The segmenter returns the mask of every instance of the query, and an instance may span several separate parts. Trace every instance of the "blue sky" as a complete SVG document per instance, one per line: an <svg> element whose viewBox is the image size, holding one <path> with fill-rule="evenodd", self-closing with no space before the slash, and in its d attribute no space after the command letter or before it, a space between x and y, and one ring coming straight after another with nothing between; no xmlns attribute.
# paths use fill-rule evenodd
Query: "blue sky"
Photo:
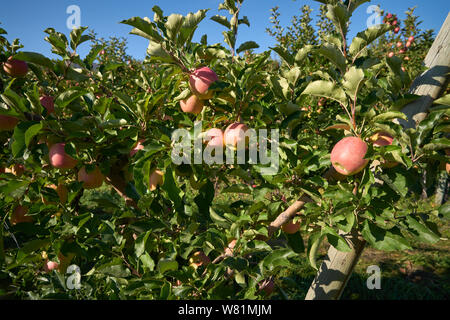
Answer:
<svg viewBox="0 0 450 320"><path fill-rule="evenodd" d="M157 5L163 9L165 15L172 13L179 13L184 14L207 8L211 9L197 30L194 40L198 41L203 34L208 34L208 43L223 42L222 32L224 27L208 19L215 14L227 15L226 11L217 11L218 6L221 0L130 0L126 1L114 0L43 0L39 1L23 0L21 1L2 1L0 13L1 26L8 32L8 40L19 38L24 46L22 50L39 52L52 57L50 44L43 40L46 35L43 31L48 27L52 27L61 32L69 35L70 31L66 26L66 21L70 15L65 12L70 5L78 5L81 10L81 25L89 27L97 32L99 36L107 38L111 36L124 36L128 38L128 53L134 57L140 59L144 58L148 41L135 35L129 35L131 27L118 22L134 16L146 16L153 17L152 6ZM280 6L281 20L283 26L289 25L291 18L294 14L299 14L301 6L305 4L309 5L314 9L313 17L318 13L318 3L311 0L245 0L242 10L242 15L248 15L251 26L241 25L238 37L238 45L243 42L251 40L257 42L263 51L276 43L274 39L267 34L265 30L269 26L270 8ZM353 37L357 32L365 29L367 19L371 15L365 12L370 5L380 5L382 9L398 14L401 19L405 16L404 12L410 7L417 6L416 13L423 22L420 28L427 29L433 29L438 32L450 9L450 2L446 0L373 0L359 8L354 15L349 36ZM78 52L83 56L88 52L89 44L83 44Z"/></svg>

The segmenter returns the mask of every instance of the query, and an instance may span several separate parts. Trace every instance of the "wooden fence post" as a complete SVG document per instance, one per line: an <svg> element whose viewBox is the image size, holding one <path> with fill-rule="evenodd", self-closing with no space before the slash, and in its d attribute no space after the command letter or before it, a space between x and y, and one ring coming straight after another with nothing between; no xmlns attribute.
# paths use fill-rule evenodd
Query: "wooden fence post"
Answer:
<svg viewBox="0 0 450 320"><path fill-rule="evenodd" d="M410 104L404 107L402 111L408 116L408 121L399 122L406 128L413 128L426 117L428 109L446 86L450 69L450 13L446 19L440 31L428 53L424 61L428 69L414 81L410 89L411 93L423 96ZM365 241L361 238L356 230L345 236L344 237L352 249L352 252L339 252L331 245L327 254L320 268L307 293L305 300L336 300L340 298L365 246Z"/></svg>

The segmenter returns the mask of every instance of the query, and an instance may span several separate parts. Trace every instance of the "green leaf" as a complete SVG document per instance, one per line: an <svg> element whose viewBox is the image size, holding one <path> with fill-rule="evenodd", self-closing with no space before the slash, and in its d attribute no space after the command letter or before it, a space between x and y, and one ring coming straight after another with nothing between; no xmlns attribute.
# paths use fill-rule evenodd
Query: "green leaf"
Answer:
<svg viewBox="0 0 450 320"><path fill-rule="evenodd" d="M238 24L240 25L241 24L245 24L249 27L250 27L250 23L247 16L243 16L243 18L238 20Z"/></svg>
<svg viewBox="0 0 450 320"><path fill-rule="evenodd" d="M259 48L259 46L256 42L252 41L249 41L242 43L237 50L237 53L248 50L253 49Z"/></svg>
<svg viewBox="0 0 450 320"><path fill-rule="evenodd" d="M295 256L295 254L292 250L288 249L278 249L273 251L266 256L262 262L263 266L267 268L268 270L272 270L276 268L277 267L289 267L290 265L288 258Z"/></svg>
<svg viewBox="0 0 450 320"><path fill-rule="evenodd" d="M317 263L316 264L317 254L318 250L322 241L324 237L320 232L316 232L316 233L311 234L308 240L308 247L307 251L308 259L310 264L314 269L318 270Z"/></svg>
<svg viewBox="0 0 450 320"><path fill-rule="evenodd" d="M231 224L229 221L218 214L216 213L212 207L209 208L209 209L211 220L218 226L224 228L229 229L229 228Z"/></svg>
<svg viewBox="0 0 450 320"><path fill-rule="evenodd" d="M368 220L367 219L364 223L362 231L362 236L376 249L384 251L395 251L406 250L411 249L410 245L401 233L399 229L395 227L389 230L382 229L373 223Z"/></svg>
<svg viewBox="0 0 450 320"><path fill-rule="evenodd" d="M345 74L344 79L343 86L345 89L347 94L350 96L353 101L355 100L363 82L364 78L364 73L362 69L357 68L353 65Z"/></svg>
<svg viewBox="0 0 450 320"><path fill-rule="evenodd" d="M155 267L155 263L154 261L149 254L145 252L144 254L140 256L140 261L142 262L143 266L151 271L153 271Z"/></svg>
<svg viewBox="0 0 450 320"><path fill-rule="evenodd" d="M339 87L334 83L327 81L319 80L310 83L305 89L302 93L302 96L306 94L315 96L326 97L334 100L344 105L347 105L347 101L345 93L343 89Z"/></svg>
<svg viewBox="0 0 450 320"><path fill-rule="evenodd" d="M151 57L158 57L163 59L163 61L169 62L173 61L173 60L167 52L163 49L162 45L156 42L152 41L150 41L147 50L147 54Z"/></svg>
<svg viewBox="0 0 450 320"><path fill-rule="evenodd" d="M348 9L350 13L352 13L360 6L365 3L370 2L370 0L353 0L349 2Z"/></svg>
<svg viewBox="0 0 450 320"><path fill-rule="evenodd" d="M27 148L29 145L29 144L33 138L33 137L39 133L43 126L43 124L42 123L38 123L31 126L26 130L25 135L25 144Z"/></svg>
<svg viewBox="0 0 450 320"><path fill-rule="evenodd" d="M282 99L288 99L289 97L289 85L288 81L284 78L279 76L269 76L268 79L269 85L275 95Z"/></svg>
<svg viewBox="0 0 450 320"><path fill-rule="evenodd" d="M70 104L71 102L87 93L88 92L83 89L73 89L73 88L65 91L58 96L55 101L55 104L62 108L63 108Z"/></svg>
<svg viewBox="0 0 450 320"><path fill-rule="evenodd" d="M163 274L168 271L174 271L178 270L178 263L176 260L170 259L162 259L158 261L157 268L160 273Z"/></svg>
<svg viewBox="0 0 450 320"><path fill-rule="evenodd" d="M82 27L78 28L74 28L71 32L70 35L71 42L70 40L70 45L73 50L77 50L75 49L81 44L86 41L92 40L93 39L91 36L87 35L82 35L82 33L88 28L86 27Z"/></svg>
<svg viewBox="0 0 450 320"><path fill-rule="evenodd" d="M416 135L416 144L419 146L426 142L435 127L440 120L444 113L444 111L436 111L438 112L433 112L428 115L427 118L419 123L416 130L417 134Z"/></svg>
<svg viewBox="0 0 450 320"><path fill-rule="evenodd" d="M383 113L376 116L372 118L372 122L376 123L377 122L387 121L390 120L394 119L399 118L406 120L407 120L407 116L403 113L398 111L390 111Z"/></svg>
<svg viewBox="0 0 450 320"><path fill-rule="evenodd" d="M408 188L407 179L402 173L398 172L389 172L385 174L383 174L379 177L393 190L398 194L403 197L405 197L406 196L408 192Z"/></svg>
<svg viewBox="0 0 450 320"><path fill-rule="evenodd" d="M440 236L435 234L432 230L431 230L423 223L420 222L418 218L416 218L410 215L406 216L406 221L411 229L416 231L412 233L416 233L416 237L422 242L426 242L432 244L437 242L440 240Z"/></svg>
<svg viewBox="0 0 450 320"><path fill-rule="evenodd" d="M277 46L278 47L270 47L268 48L274 51L290 66L292 66L294 63L294 57L285 49L281 47Z"/></svg>
<svg viewBox="0 0 450 320"><path fill-rule="evenodd" d="M437 138L439 139L434 139L429 143L423 146L423 149L427 151L435 151L445 149L449 149L450 147L450 139L444 138Z"/></svg>
<svg viewBox="0 0 450 320"><path fill-rule="evenodd" d="M134 29L129 33L141 36L155 42L161 42L163 39L161 35L159 34L155 28L155 25L147 18L133 17L133 18L126 20L121 21L121 23L126 24L127 24L134 27Z"/></svg>
<svg viewBox="0 0 450 320"><path fill-rule="evenodd" d="M443 105L450 106L450 94L448 94L438 99L434 100L433 104L436 105Z"/></svg>
<svg viewBox="0 0 450 320"><path fill-rule="evenodd" d="M446 202L446 203L442 205L439 209L439 215L440 215L445 219L450 219L450 202Z"/></svg>
<svg viewBox="0 0 450 320"><path fill-rule="evenodd" d="M21 97L15 92L8 87L0 96L6 104L18 112L27 112L29 111L25 106L25 102L24 104L25 99Z"/></svg>
<svg viewBox="0 0 450 320"><path fill-rule="evenodd" d="M286 234L287 240L288 240L288 244L292 249L295 253L303 253L305 250L305 248L303 240L300 232L297 232L293 234Z"/></svg>
<svg viewBox="0 0 450 320"><path fill-rule="evenodd" d="M143 253L144 255L146 243L151 233L151 230L148 231L139 235L135 242L135 253L138 258L142 256Z"/></svg>
<svg viewBox="0 0 450 320"><path fill-rule="evenodd" d="M345 252L349 252L352 250L348 244L343 237L339 235L336 231L331 228L325 225L322 229L322 236L327 236L327 239L330 244L339 251Z"/></svg>
<svg viewBox="0 0 450 320"><path fill-rule="evenodd" d="M382 25L377 25L369 28L363 32L359 32L353 40L349 48L349 52L354 58L354 59L358 57L364 49L381 36L394 27L386 24L380 24Z"/></svg>
<svg viewBox="0 0 450 320"><path fill-rule="evenodd" d="M231 29L231 25L227 18L224 16L218 15L216 15L210 18L210 19L228 28L229 29Z"/></svg>
<svg viewBox="0 0 450 320"><path fill-rule="evenodd" d="M332 62L341 72L342 73L344 73L346 69L346 60L342 53L334 46L329 44L325 44L315 51L322 55Z"/></svg>
<svg viewBox="0 0 450 320"><path fill-rule="evenodd" d="M350 17L350 14L345 6L339 2L338 3L332 4L328 4L327 7L327 11L328 9L326 16L327 17L332 21L336 29L337 30L341 32L345 37L347 33L347 23Z"/></svg>
<svg viewBox="0 0 450 320"><path fill-rule="evenodd" d="M181 208L182 203L180 195L182 194L182 192L175 183L174 174L171 168L169 166L166 170L164 177L164 182L162 186L162 189L166 191L169 197L174 203L174 204L177 209Z"/></svg>
<svg viewBox="0 0 450 320"><path fill-rule="evenodd" d="M28 128L34 124L34 122L20 122L14 129L13 138L13 142L11 148L12 153L13 157L17 158L21 156L25 150L26 145L25 144L25 133L28 129Z"/></svg>
<svg viewBox="0 0 450 320"><path fill-rule="evenodd" d="M54 66L53 62L48 58L44 56L41 54L33 52L19 52L13 57L16 59L36 64L53 70Z"/></svg>
<svg viewBox="0 0 450 320"><path fill-rule="evenodd" d="M119 278L129 277L131 273L129 269L125 268L125 266L116 262L106 264L102 265L96 269L97 272L103 274Z"/></svg>
<svg viewBox="0 0 450 320"><path fill-rule="evenodd" d="M296 65L301 67L303 63L303 61L312 50L313 52L314 46L310 45L307 45L305 46L299 50L297 52L294 58L295 63Z"/></svg>
<svg viewBox="0 0 450 320"><path fill-rule="evenodd" d="M169 39L173 40L175 41L184 21L184 17L182 15L178 14L172 14L167 18L167 23L166 21L165 25Z"/></svg>

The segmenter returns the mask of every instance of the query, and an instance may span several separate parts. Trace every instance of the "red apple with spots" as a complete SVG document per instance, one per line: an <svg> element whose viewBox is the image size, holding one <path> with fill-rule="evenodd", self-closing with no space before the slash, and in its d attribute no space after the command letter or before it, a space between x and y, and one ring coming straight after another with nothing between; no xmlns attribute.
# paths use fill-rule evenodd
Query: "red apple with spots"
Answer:
<svg viewBox="0 0 450 320"><path fill-rule="evenodd" d="M64 149L65 147L65 143L55 143L50 147L49 154L50 162L53 167L60 169L71 169L75 167L77 165L78 161L67 154Z"/></svg>
<svg viewBox="0 0 450 320"><path fill-rule="evenodd" d="M366 143L361 139L357 137L346 137L337 143L332 150L331 155L331 162L336 171L346 176L350 176L358 173L364 169L368 165L368 160L364 158L367 152L368 147Z"/></svg>
<svg viewBox="0 0 450 320"><path fill-rule="evenodd" d="M190 75L189 80L190 87L193 92L199 95L203 95L208 94L208 90L211 84L218 80L218 78L216 74L213 70L208 67L204 67L197 69Z"/></svg>
<svg viewBox="0 0 450 320"><path fill-rule="evenodd" d="M54 98L51 96L43 96L40 98L40 102L43 107L47 110L47 114L55 113L53 112L55 111L54 104Z"/></svg>
<svg viewBox="0 0 450 320"><path fill-rule="evenodd" d="M14 129L18 123L19 121L20 120L14 117L4 115L0 115L0 131L10 131Z"/></svg>
<svg viewBox="0 0 450 320"><path fill-rule="evenodd" d="M104 176L101 172L99 168L96 166L95 167L92 171L87 171L86 167L83 167L79 170L78 175L78 180L79 182L83 182L83 187L86 189L94 189L98 188L102 186L104 180Z"/></svg>
<svg viewBox="0 0 450 320"><path fill-rule="evenodd" d="M245 134L248 129L249 129L246 124L235 122L227 127L224 133L224 139L225 145L230 147L235 148L243 141L246 142L245 139L246 139Z"/></svg>
<svg viewBox="0 0 450 320"><path fill-rule="evenodd" d="M27 74L28 70L28 66L26 62L9 57L7 61L3 65L3 69L6 73L12 77L16 78L19 77L23 77Z"/></svg>
<svg viewBox="0 0 450 320"><path fill-rule="evenodd" d="M204 105L203 101L197 96L196 95L192 95L186 100L181 100L180 102L180 106L183 112L189 113L196 114L196 115L202 112Z"/></svg>

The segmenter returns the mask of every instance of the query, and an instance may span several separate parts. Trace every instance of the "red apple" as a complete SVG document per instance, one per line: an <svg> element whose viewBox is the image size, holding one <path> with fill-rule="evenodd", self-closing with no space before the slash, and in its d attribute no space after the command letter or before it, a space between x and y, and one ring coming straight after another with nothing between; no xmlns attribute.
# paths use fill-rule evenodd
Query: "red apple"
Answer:
<svg viewBox="0 0 450 320"><path fill-rule="evenodd" d="M75 254L70 252L66 254L68 255L67 256L63 255L60 251L58 254L59 263L58 270L58 271L62 273L65 273L72 260L75 256Z"/></svg>
<svg viewBox="0 0 450 320"><path fill-rule="evenodd" d="M20 164L15 164L11 170L11 173L16 176L21 177L23 174L25 170L25 169L24 165Z"/></svg>
<svg viewBox="0 0 450 320"><path fill-rule="evenodd" d="M286 223L282 226L281 230L288 234L295 234L300 228L300 222L294 223L291 221L290 221Z"/></svg>
<svg viewBox="0 0 450 320"><path fill-rule="evenodd" d="M142 143L146 140L142 139L137 142L137 143L130 152L130 157L134 156L138 151L144 149L144 145Z"/></svg>
<svg viewBox="0 0 450 320"><path fill-rule="evenodd" d="M4 115L0 115L0 131L8 131L13 130L18 123L19 121L20 120L14 117Z"/></svg>
<svg viewBox="0 0 450 320"><path fill-rule="evenodd" d="M211 128L213 129L209 129L206 133L206 140L209 141L206 145L212 147L210 148L223 147L224 143L224 136L222 130L221 130L217 128Z"/></svg>
<svg viewBox="0 0 450 320"><path fill-rule="evenodd" d="M400 31L400 27L396 27L394 30L394 33L398 33Z"/></svg>
<svg viewBox="0 0 450 320"><path fill-rule="evenodd" d="M99 168L96 166L93 171L88 172L84 166L79 170L78 175L78 180L79 182L83 182L83 187L86 189L93 189L98 188L102 186L104 180L104 176L101 172Z"/></svg>
<svg viewBox="0 0 450 320"><path fill-rule="evenodd" d="M67 187L63 184L59 183L57 187L55 184L51 184L45 187L50 188L56 191L59 197L61 204L65 204L67 202L68 196L68 191ZM42 196L41 195L42 201L45 205L52 204L54 203L48 201Z"/></svg>
<svg viewBox="0 0 450 320"><path fill-rule="evenodd" d="M407 41L405 46L407 47L405 48L409 48L412 44L412 42L408 41Z"/></svg>
<svg viewBox="0 0 450 320"><path fill-rule="evenodd" d="M149 187L150 191L152 191L156 190L158 185L162 185L163 183L163 178L164 174L162 171L158 170L154 170L150 175L149 180Z"/></svg>
<svg viewBox="0 0 450 320"><path fill-rule="evenodd" d="M392 58L394 56L394 52L389 52L388 55L389 58Z"/></svg>
<svg viewBox="0 0 450 320"><path fill-rule="evenodd" d="M237 241L237 240L236 239L232 240L228 245L226 249L225 247L225 254L229 256L233 256L234 249Z"/></svg>
<svg viewBox="0 0 450 320"><path fill-rule="evenodd" d="M203 67L195 70L190 76L189 81L191 89L197 94L203 95L206 94L209 88L212 83L218 80L216 73L211 69L207 67Z"/></svg>
<svg viewBox="0 0 450 320"><path fill-rule="evenodd" d="M59 266L59 264L58 263L53 261L48 261L48 259L45 263L44 268L45 272L50 272L57 269Z"/></svg>
<svg viewBox="0 0 450 320"><path fill-rule="evenodd" d="M371 139L373 141L373 145L377 147L393 145L392 144L394 138L388 133L386 132L379 132L372 136Z"/></svg>
<svg viewBox="0 0 450 320"><path fill-rule="evenodd" d="M13 225L15 225L19 223L29 222L33 222L33 218L31 216L27 216L28 211L28 207L26 207L24 206L20 205L16 207L13 212L10 219L10 223Z"/></svg>
<svg viewBox="0 0 450 320"><path fill-rule="evenodd" d="M19 60L14 59L10 56L7 61L3 65L3 67L4 71L12 77L23 77L27 74L28 70L28 66L26 62Z"/></svg>
<svg viewBox="0 0 450 320"><path fill-rule="evenodd" d="M367 152L367 144L361 139L357 137L346 137L337 143L334 147L331 153L331 162L336 171L344 175L349 176L358 173L365 168L368 163L368 159L363 159Z"/></svg>
<svg viewBox="0 0 450 320"><path fill-rule="evenodd" d="M415 39L414 36L410 36L408 39L408 41L412 43Z"/></svg>
<svg viewBox="0 0 450 320"><path fill-rule="evenodd" d="M192 266L196 269L201 266L207 266L211 261L209 257L202 251L196 251L190 259L191 266Z"/></svg>
<svg viewBox="0 0 450 320"><path fill-rule="evenodd" d="M240 123L237 122L232 124L227 127L224 133L224 139L225 145L236 148L240 142L245 140L245 133L248 129L247 125Z"/></svg>
<svg viewBox="0 0 450 320"><path fill-rule="evenodd" d="M396 46L399 48L403 46L403 43L399 41L400 42L397 42Z"/></svg>
<svg viewBox="0 0 450 320"><path fill-rule="evenodd" d="M202 112L204 105L202 100L200 100L198 96L194 95L192 95L186 100L184 100L180 101L180 105L183 112L198 114Z"/></svg>
<svg viewBox="0 0 450 320"><path fill-rule="evenodd" d="M61 169L71 169L75 167L77 165L78 161L67 154L66 154L64 149L65 145L65 143L55 143L50 147L49 154L50 162L53 167Z"/></svg>
<svg viewBox="0 0 450 320"><path fill-rule="evenodd" d="M269 280L265 280L259 283L259 290L264 292L266 296L270 296L274 291L275 287L275 284L273 280L271 279Z"/></svg>
<svg viewBox="0 0 450 320"><path fill-rule="evenodd" d="M386 16L386 18L390 19L390 17L391 19L393 15L390 13L389 12Z"/></svg>
<svg viewBox="0 0 450 320"><path fill-rule="evenodd" d="M53 113L55 109L54 106L54 100L52 96L43 96L40 98L40 102L45 109L46 109L48 114L49 114Z"/></svg>

